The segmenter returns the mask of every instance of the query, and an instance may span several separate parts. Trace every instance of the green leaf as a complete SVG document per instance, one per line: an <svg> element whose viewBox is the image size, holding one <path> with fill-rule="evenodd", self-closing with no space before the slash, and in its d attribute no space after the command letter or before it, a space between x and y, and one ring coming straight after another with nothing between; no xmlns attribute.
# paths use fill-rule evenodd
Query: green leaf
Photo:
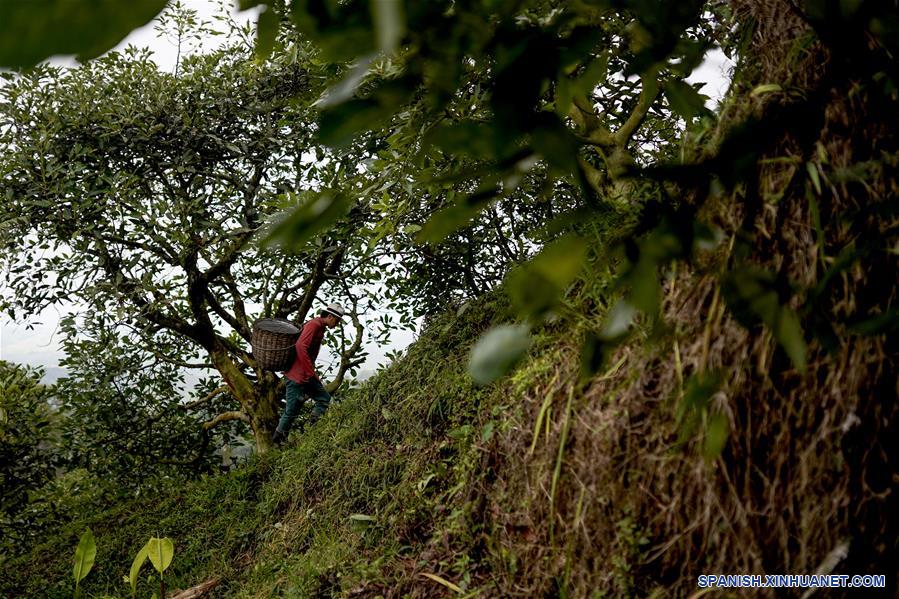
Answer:
<svg viewBox="0 0 899 599"><path fill-rule="evenodd" d="M899 310L894 308L887 310L880 314L857 321L849 325L849 329L857 334L869 336L874 336L893 332L899 329Z"/></svg>
<svg viewBox="0 0 899 599"><path fill-rule="evenodd" d="M820 196L822 192L822 187L819 174L816 165L812 162L807 162L806 165L807 171L812 182L814 186L816 193Z"/></svg>
<svg viewBox="0 0 899 599"><path fill-rule="evenodd" d="M464 121L450 125L443 125L435 128L426 135L424 144L436 146L447 154L469 156L476 159L496 159L499 154L496 129L494 125L487 123L478 123L470 121Z"/></svg>
<svg viewBox="0 0 899 599"><path fill-rule="evenodd" d="M393 112L393 107L385 107L369 99L355 99L330 107L323 111L319 118L318 129L318 138L325 144L338 149L349 145L357 134L365 130L375 129L385 123Z"/></svg>
<svg viewBox="0 0 899 599"><path fill-rule="evenodd" d="M0 66L16 68L33 66L44 60L56 55L76 55L81 60L96 57L118 44L134 29L147 23L160 13L168 0L133 0L126 2L114 0L11 0L0 2Z"/></svg>
<svg viewBox="0 0 899 599"><path fill-rule="evenodd" d="M149 547L149 542L138 552L132 564L128 580L130 583L133 596L136 592L137 582L140 569L148 557Z"/></svg>
<svg viewBox="0 0 899 599"><path fill-rule="evenodd" d="M427 221L415 239L419 243L438 243L455 231L469 223L475 216L481 212L496 195L496 189L485 189L468 196L460 201L440 210Z"/></svg>
<svg viewBox="0 0 899 599"><path fill-rule="evenodd" d="M780 85L772 83L767 84L762 84L755 87L750 93L751 96L755 96L763 94L775 92L782 91L782 87Z"/></svg>
<svg viewBox="0 0 899 599"><path fill-rule="evenodd" d="M368 77L372 61L378 56L373 53L366 56L359 58L340 82L328 89L324 97L317 101L315 105L321 109L325 109L333 107L343 103L352 98L363 81Z"/></svg>
<svg viewBox="0 0 899 599"><path fill-rule="evenodd" d="M557 80L554 98L554 108L557 115L563 118L567 118L573 102L574 92L574 85L571 79L563 74Z"/></svg>
<svg viewBox="0 0 899 599"><path fill-rule="evenodd" d="M583 239L573 236L566 236L548 245L530 261L514 270L508 275L507 286L512 303L522 316L536 318L543 315L558 303L559 298L581 270L587 253L587 244Z"/></svg>
<svg viewBox="0 0 899 599"><path fill-rule="evenodd" d="M474 431L474 427L470 424L466 424L451 430L446 433L449 438L456 440L463 440L471 436Z"/></svg>
<svg viewBox="0 0 899 599"><path fill-rule="evenodd" d="M423 479L419 480L416 485L419 492L422 492L427 486L430 482L432 480L436 477L436 474L432 473Z"/></svg>
<svg viewBox="0 0 899 599"><path fill-rule="evenodd" d="M299 30L309 39L315 42L324 60L335 62L344 62L372 51L373 34L370 10L366 10L357 2L338 2L331 0L294 0L289 3L291 17Z"/></svg>
<svg viewBox="0 0 899 599"><path fill-rule="evenodd" d="M406 30L406 25L404 11L404 3L400 0L370 0L373 24L378 49L382 52L389 53L396 49Z"/></svg>
<svg viewBox="0 0 899 599"><path fill-rule="evenodd" d="M599 371L606 359L606 342L595 333L591 331L589 331L581 347L580 357L581 375L583 378L587 378Z"/></svg>
<svg viewBox="0 0 899 599"><path fill-rule="evenodd" d="M679 442L683 443L695 433L702 420L703 414L707 413L710 399L720 388L722 381L720 374L716 372L707 372L694 375L689 378L682 398L677 408L676 419L679 429Z"/></svg>
<svg viewBox="0 0 899 599"><path fill-rule="evenodd" d="M349 516L350 526L358 531L363 530L374 524L375 518L365 514L357 513Z"/></svg>
<svg viewBox="0 0 899 599"><path fill-rule="evenodd" d="M610 53L606 50L601 53L589 63L580 75L575 79L568 77L566 73L571 69L575 68L576 64L565 68L559 73L555 95L555 110L560 117L567 118L575 94L585 95L589 97L597 85L607 77ZM574 54L577 63L581 62L583 55L580 51Z"/></svg>
<svg viewBox="0 0 899 599"><path fill-rule="evenodd" d="M495 424L493 421L489 421L484 427L481 434L481 441L486 444L492 437L494 430Z"/></svg>
<svg viewBox="0 0 899 599"><path fill-rule="evenodd" d="M168 568L172 561L174 552L173 541L169 538L161 538L151 537L146 546L148 556L154 568L161 574Z"/></svg>
<svg viewBox="0 0 899 599"><path fill-rule="evenodd" d="M257 26L256 55L262 58L267 58L271 53L274 48L277 37L279 25L280 24L278 15L271 6L267 6L259 16Z"/></svg>
<svg viewBox="0 0 899 599"><path fill-rule="evenodd" d="M630 301L635 308L647 314L654 314L658 311L661 294L661 286L659 281L658 264L654 259L640 259L631 269L628 274L628 280L631 285Z"/></svg>
<svg viewBox="0 0 899 599"><path fill-rule="evenodd" d="M770 326L775 337L784 348L793 363L799 371L804 373L806 369L806 359L807 347L804 339L804 335L797 314L792 310L784 306L780 309L777 320Z"/></svg>
<svg viewBox="0 0 899 599"><path fill-rule="evenodd" d="M774 337L782 346L798 370L804 373L806 368L806 345L799 319L795 312L781 302L775 284L775 279L772 273L752 268L746 268L728 272L722 280L722 291L726 302L737 320L746 327L762 322L771 330Z"/></svg>
<svg viewBox="0 0 899 599"><path fill-rule="evenodd" d="M717 458L723 450L726 444L729 426L727 417L723 414L719 413L711 417L707 426L705 438L703 444L703 454L706 459L711 461Z"/></svg>
<svg viewBox="0 0 899 599"><path fill-rule="evenodd" d="M97 550L94 538L90 529L87 529L81 537L75 552L75 561L73 573L76 585L88 575L94 564Z"/></svg>
<svg viewBox="0 0 899 599"><path fill-rule="evenodd" d="M575 86L578 91L589 96L600 81L605 81L608 71L609 59L610 55L608 50L604 51L588 65L583 74L578 77L575 82Z"/></svg>
<svg viewBox="0 0 899 599"><path fill-rule="evenodd" d="M263 240L264 246L278 245L286 249L295 250L299 249L317 234L333 224L346 214L350 207L351 201L349 196L335 190L327 189L320 192L314 192L307 194L298 207L289 213L273 226Z"/></svg>
<svg viewBox="0 0 899 599"><path fill-rule="evenodd" d="M617 341L624 337L629 331L634 318L637 313L637 309L629 302L625 300L619 300L612 308L606 316L598 338L604 341Z"/></svg>
<svg viewBox="0 0 899 599"><path fill-rule="evenodd" d="M376 89L367 97L354 99L335 105L333 99L327 98L322 102L328 106L319 116L317 136L323 143L336 148L341 148L350 144L357 135L365 131L378 129L386 124L394 113L409 100L415 89L416 83L414 79L407 77L380 83Z"/></svg>
<svg viewBox="0 0 899 599"><path fill-rule="evenodd" d="M364 514L356 513L349 516L349 520L356 522L373 522L375 519L371 516Z"/></svg>
<svg viewBox="0 0 899 599"><path fill-rule="evenodd" d="M578 167L577 163L579 143L569 129L554 117L535 128L531 133L531 144L534 150L542 156L547 163L564 173L574 173Z"/></svg>
<svg viewBox="0 0 899 599"><path fill-rule="evenodd" d="M681 80L671 80L665 84L665 95L672 110L687 121L691 120L696 116L708 112L705 106L705 101L709 98L701 94L692 86Z"/></svg>
<svg viewBox="0 0 899 599"><path fill-rule="evenodd" d="M480 385L489 384L505 374L524 356L530 346L531 341L528 327L523 325L501 325L492 329L481 337L471 352L469 364L469 372L476 383Z"/></svg>

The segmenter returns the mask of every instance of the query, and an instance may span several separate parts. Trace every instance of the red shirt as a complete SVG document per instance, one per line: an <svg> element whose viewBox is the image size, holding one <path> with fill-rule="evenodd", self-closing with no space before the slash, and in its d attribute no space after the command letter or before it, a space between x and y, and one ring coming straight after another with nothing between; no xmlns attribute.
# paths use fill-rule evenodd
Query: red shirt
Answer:
<svg viewBox="0 0 899 599"><path fill-rule="evenodd" d="M284 374L287 378L296 383L304 383L313 377L318 378L313 367L319 351L326 327L322 317L316 317L304 324L301 334L296 344L296 358L289 370Z"/></svg>

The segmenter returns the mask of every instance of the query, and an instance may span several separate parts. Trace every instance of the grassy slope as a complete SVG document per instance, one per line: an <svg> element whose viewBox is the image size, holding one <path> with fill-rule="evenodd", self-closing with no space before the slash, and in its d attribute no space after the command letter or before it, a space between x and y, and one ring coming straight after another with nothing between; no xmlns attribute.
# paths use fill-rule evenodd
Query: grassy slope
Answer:
<svg viewBox="0 0 899 599"><path fill-rule="evenodd" d="M505 486L503 469L515 463L502 453L508 439L532 440L533 405L526 402L541 381L560 374L564 379L578 368L577 350L585 328L596 325L607 303L611 278L609 260L596 256L589 276L575 287L560 310L560 319L537 330L528 356L512 375L487 388L476 388L466 371L470 347L489 326L515 319L502 291L434 319L401 360L343 397L316 426L303 435L294 434L289 447L257 459L231 474L202 479L157 497L147 497L84 517L1 569L0 595L66 597L72 595L71 562L79 534L89 525L98 543L97 563L82 587L88 596L130 596L130 587L122 582L138 549L154 534L173 538L176 557L166 577L168 589L187 588L215 576L221 580L213 596L243 597L386 596L435 596L455 594L430 574L477 594L506 594L522 571L540 567L541 557L531 564L519 564L515 549L504 537L509 530L529 536L532 532L497 522L496 509L528 510L531 498ZM543 474L554 470L561 416L546 414L546 436L535 455L517 455ZM606 219L582 227L599 242L620 232L625 216L607 215ZM147 597L158 588L146 564L137 595ZM627 571L626 555L614 571Z"/></svg>
<svg viewBox="0 0 899 599"><path fill-rule="evenodd" d="M88 595L127 596L131 591L122 581L134 555L151 534L174 538L176 555L167 579L169 588L186 588L214 576L223 579L216 596L313 596L340 591L382 592L398 584L435 586L435 592L443 587L418 574L419 564L406 563L437 530L450 529L462 522L466 505L457 501L473 467L479 444L496 424L492 419L505 398L500 387L476 390L465 373L469 344L495 319L505 318L499 301L487 299L476 308L438 318L402 360L347 395L317 426L301 437L294 435L291 447L259 459L231 474L201 480L159 497L146 497L75 523L28 554L5 565L0 591L11 596L71 596L71 557L83 526L90 526L99 544L96 565L83 587ZM138 595L149 595L157 586L148 582L149 566L145 566ZM388 563L394 580L381 580L380 571ZM429 564L429 573L440 574L441 564ZM406 581L394 579L404 569L410 572ZM350 518L356 513L372 517L371 521Z"/></svg>
<svg viewBox="0 0 899 599"><path fill-rule="evenodd" d="M150 535L169 536L175 541L175 558L167 578L170 588L188 588L212 577L220 578L215 597L414 597L457 596L447 587L458 585L466 596L506 597L692 596L698 572L813 571L831 548L830 542L812 544L824 526L841 526L840 516L807 511L827 503L832 483L845 478L837 447L814 445L821 433L817 422L791 422L789 415L812 402L776 402L769 377L757 371L755 354L772 356L777 345L762 329L751 333L724 316L708 278L671 274L665 285L667 326L651 335L642 329L609 357L603 370L586 381L579 377L580 349L585 333L597 330L614 294L609 258L597 253L559 309L559 318L538 328L528 357L511 375L486 388L475 388L465 370L471 345L487 327L515 319L501 292L434 319L401 360L344 397L310 432L293 438L291 446L258 459L235 472L194 482L159 497L146 497L72 524L26 554L0 566L0 597L71 597L71 559L80 532L89 525L98 541L97 563L84 585L87 596L130 596L123 579L135 554ZM678 392L689 397L688 375L707 367L726 372L733 383L718 398L735 419L719 457L704 458L703 426L683 438L678 423ZM734 473L760 471L779 488L799 488L791 471L809 467L823 483L785 500L748 478L735 490ZM800 539L810 537L806 560L793 571L777 539ZM592 230L598 247L626 226L616 217ZM796 447L817 447L813 452L771 448L771 439L787 438ZM156 588L145 565L138 597L149 597ZM864 543L886 543L879 525L865 534ZM746 518L742 510L752 500L762 517ZM882 573L855 567L837 573ZM804 521L808 512L818 518L814 527ZM751 419L753 426L741 426L739 418Z"/></svg>

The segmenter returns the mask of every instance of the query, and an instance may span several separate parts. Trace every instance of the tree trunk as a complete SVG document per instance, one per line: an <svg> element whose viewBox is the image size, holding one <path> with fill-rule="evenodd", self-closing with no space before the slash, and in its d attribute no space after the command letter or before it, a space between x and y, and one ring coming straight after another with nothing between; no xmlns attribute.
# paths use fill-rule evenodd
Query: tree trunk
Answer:
<svg viewBox="0 0 899 599"><path fill-rule="evenodd" d="M235 364L226 350L217 348L210 352L211 361L222 376L233 396L240 404L241 410L253 430L257 453L264 454L272 447L271 437L278 420L277 400L280 383L275 375L268 373L262 374L255 385Z"/></svg>
<svg viewBox="0 0 899 599"><path fill-rule="evenodd" d="M278 399L284 387L277 376L271 373L263 373L255 387L256 392L252 409L248 411L250 415L250 424L254 433L257 453L263 454L273 447L272 435L278 423L279 416Z"/></svg>

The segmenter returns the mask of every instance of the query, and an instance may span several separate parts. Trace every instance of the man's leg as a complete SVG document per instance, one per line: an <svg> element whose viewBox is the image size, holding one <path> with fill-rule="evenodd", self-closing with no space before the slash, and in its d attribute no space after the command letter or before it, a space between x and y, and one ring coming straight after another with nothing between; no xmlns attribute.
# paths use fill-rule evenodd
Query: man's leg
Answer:
<svg viewBox="0 0 899 599"><path fill-rule="evenodd" d="M297 417L304 399L303 392L303 386L287 379L285 392L286 400L286 405L281 417L273 438L274 442L279 443L285 441L288 435L293 423Z"/></svg>
<svg viewBox="0 0 899 599"><path fill-rule="evenodd" d="M325 412L328 408L331 400L331 396L324 388L319 378L313 377L304 384L304 390L307 395L312 398L315 404L309 422L310 424L314 424Z"/></svg>

